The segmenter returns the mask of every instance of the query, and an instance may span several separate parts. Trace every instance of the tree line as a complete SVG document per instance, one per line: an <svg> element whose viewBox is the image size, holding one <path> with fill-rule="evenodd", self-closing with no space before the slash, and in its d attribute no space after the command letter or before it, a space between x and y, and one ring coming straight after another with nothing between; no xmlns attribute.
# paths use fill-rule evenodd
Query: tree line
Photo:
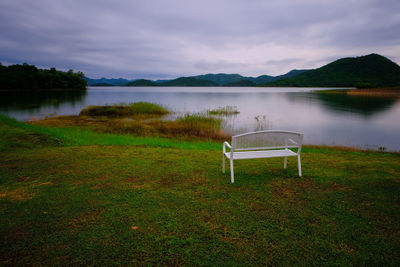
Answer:
<svg viewBox="0 0 400 267"><path fill-rule="evenodd" d="M21 65L17 64L13 65L3 66L0 61L0 90L25 91L52 90L85 90L87 85L82 72L74 72L72 69L66 72L57 70L55 68L47 69L38 69L36 66L25 63Z"/></svg>

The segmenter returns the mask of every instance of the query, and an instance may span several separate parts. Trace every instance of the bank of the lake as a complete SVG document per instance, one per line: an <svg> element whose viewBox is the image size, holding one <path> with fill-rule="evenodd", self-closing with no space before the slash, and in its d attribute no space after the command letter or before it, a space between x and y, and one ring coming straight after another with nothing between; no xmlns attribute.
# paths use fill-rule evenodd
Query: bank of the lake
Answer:
<svg viewBox="0 0 400 267"><path fill-rule="evenodd" d="M395 98L400 98L400 87L395 87L389 88L391 87L387 88L372 88L350 89L346 89L324 90L316 90L315 92L319 94L345 94L355 96L365 96L374 97Z"/></svg>
<svg viewBox="0 0 400 267"><path fill-rule="evenodd" d="M92 105L111 105L123 102L128 103L141 101L161 104L179 116L188 113L196 113L228 106L236 107L239 113L224 120L223 130L230 134L238 134L255 130L270 129L299 131L305 133L305 143L314 145L349 146L365 149L400 151L400 144L397 139L400 134L400 124L395 124L400 115L400 103L399 98L357 96L344 94L316 94L312 91L328 88L270 88L248 87L115 87L90 87L86 90L79 91L0 94L0 113L23 121L61 115L78 115L83 108Z"/></svg>
<svg viewBox="0 0 400 267"><path fill-rule="evenodd" d="M0 145L0 261L5 265L181 265L353 265L398 266L400 262L400 154L319 147L304 147L302 152L303 178L297 177L296 161L289 159L288 169L284 170L280 159L237 161L234 185L230 183L229 174L221 174L221 142L183 141L171 139L98 133L85 128L69 127L52 127L27 124L0 116Z"/></svg>

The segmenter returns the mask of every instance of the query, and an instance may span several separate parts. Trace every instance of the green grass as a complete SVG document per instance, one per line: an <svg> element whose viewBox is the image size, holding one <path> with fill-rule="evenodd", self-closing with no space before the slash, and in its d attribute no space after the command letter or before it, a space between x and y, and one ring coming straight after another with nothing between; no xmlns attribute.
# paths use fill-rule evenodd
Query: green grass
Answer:
<svg viewBox="0 0 400 267"><path fill-rule="evenodd" d="M160 105L152 103L144 102L135 102L128 104L123 103L114 105L96 106L90 106L82 110L80 113L81 116L103 116L118 117L134 115L140 114L159 115L164 115L170 112L164 107Z"/></svg>
<svg viewBox="0 0 400 267"><path fill-rule="evenodd" d="M297 177L296 159L288 158L288 169L282 169L282 159L243 160L235 162L235 184L230 184L229 173L221 174L221 143L209 142L181 142L175 139L151 138L96 133L80 128L57 128L26 124L0 116L1 143L0 161L0 262L4 265L67 265L71 266L102 265L200 265L227 266L266 265L393 266L400 265L400 154L384 153L320 147L305 147L302 152L303 178Z"/></svg>
<svg viewBox="0 0 400 267"><path fill-rule="evenodd" d="M174 139L157 137L135 136L123 134L98 133L82 127L50 127L28 124L20 122L2 115L0 115L0 133L5 137L0 140L0 151L4 151L9 150L15 147L31 147L55 145L61 146L83 146L98 145L102 146L117 145L147 146L150 147L163 147L187 149L219 149L220 145L212 141L199 141L191 142Z"/></svg>
<svg viewBox="0 0 400 267"><path fill-rule="evenodd" d="M206 112L211 115L229 116L235 115L240 113L237 107L235 106L226 106L224 107L220 107L216 109L211 109Z"/></svg>

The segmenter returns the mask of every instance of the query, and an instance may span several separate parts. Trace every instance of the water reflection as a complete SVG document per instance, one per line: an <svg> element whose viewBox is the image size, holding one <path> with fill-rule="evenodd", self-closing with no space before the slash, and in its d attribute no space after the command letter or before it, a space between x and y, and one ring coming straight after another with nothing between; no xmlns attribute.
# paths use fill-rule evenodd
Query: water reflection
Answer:
<svg viewBox="0 0 400 267"><path fill-rule="evenodd" d="M273 129L273 124L268 118L266 115L258 115L254 117L255 124L254 127L254 131L258 131L265 130Z"/></svg>
<svg viewBox="0 0 400 267"><path fill-rule="evenodd" d="M336 94L314 93L293 93L291 94L285 94L287 98L293 101L302 101L308 103L313 102L320 103L322 108L329 111L337 113L353 113L361 115L365 117L369 117L378 113L391 109L398 100L394 98L371 97L369 96L359 96L343 94Z"/></svg>
<svg viewBox="0 0 400 267"><path fill-rule="evenodd" d="M82 102L82 99L87 96L87 92L84 90L75 90L73 91L50 91L28 92L0 92L0 109L3 110L11 109L9 110L22 109L32 109L49 106L55 107L59 107L62 103L70 103L72 104Z"/></svg>
<svg viewBox="0 0 400 267"><path fill-rule="evenodd" d="M0 112L19 119L27 119L33 116L40 117L43 115L57 114L58 110L72 110L76 108L81 108L87 96L87 91L83 90L76 90L72 91L50 91L28 92L0 92Z"/></svg>

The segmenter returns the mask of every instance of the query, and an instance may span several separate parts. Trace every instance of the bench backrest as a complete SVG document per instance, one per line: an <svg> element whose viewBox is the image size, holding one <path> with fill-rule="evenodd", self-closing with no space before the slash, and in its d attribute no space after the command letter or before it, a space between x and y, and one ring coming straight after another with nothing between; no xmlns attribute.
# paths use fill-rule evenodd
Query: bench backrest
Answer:
<svg viewBox="0 0 400 267"><path fill-rule="evenodd" d="M303 138L303 134L295 132L272 130L267 130L265 131L261 131L246 133L234 136L232 136L232 151L255 150L275 149L292 148L296 148L301 149Z"/></svg>

